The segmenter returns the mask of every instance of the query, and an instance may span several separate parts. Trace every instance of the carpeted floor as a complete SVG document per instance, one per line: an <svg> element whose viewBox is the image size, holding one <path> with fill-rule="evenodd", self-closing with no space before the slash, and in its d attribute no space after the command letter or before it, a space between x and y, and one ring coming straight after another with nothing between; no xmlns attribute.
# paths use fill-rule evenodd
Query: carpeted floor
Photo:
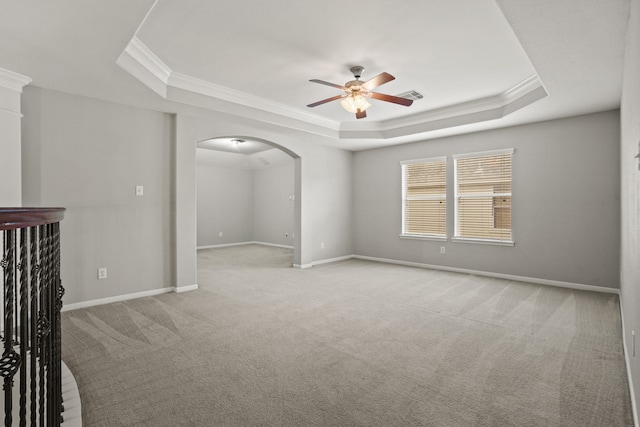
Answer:
<svg viewBox="0 0 640 427"><path fill-rule="evenodd" d="M168 294L63 313L63 359L75 375L82 400L84 426L614 426L633 426L621 339L618 296L357 260L327 264L304 270L290 268L293 253L286 249L253 245L198 251L200 290L181 294Z"/></svg>

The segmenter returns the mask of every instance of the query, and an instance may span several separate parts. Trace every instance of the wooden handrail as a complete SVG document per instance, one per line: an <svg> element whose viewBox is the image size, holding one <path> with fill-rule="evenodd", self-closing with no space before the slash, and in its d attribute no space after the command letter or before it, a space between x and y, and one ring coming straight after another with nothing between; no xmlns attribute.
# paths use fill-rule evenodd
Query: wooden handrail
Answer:
<svg viewBox="0 0 640 427"><path fill-rule="evenodd" d="M23 228L60 222L64 218L65 208L46 208L24 207L17 207L13 208L0 208L0 230L7 230Z"/></svg>

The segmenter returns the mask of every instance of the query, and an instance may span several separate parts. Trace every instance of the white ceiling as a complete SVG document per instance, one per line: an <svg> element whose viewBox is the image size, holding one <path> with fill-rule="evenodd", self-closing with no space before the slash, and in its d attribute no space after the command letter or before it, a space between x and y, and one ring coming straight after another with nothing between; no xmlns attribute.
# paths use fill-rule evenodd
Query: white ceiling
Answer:
<svg viewBox="0 0 640 427"><path fill-rule="evenodd" d="M201 147L199 143L196 155L196 161L199 166L212 166L226 168L252 170L260 170L294 164L293 158L280 149L270 147L262 143L258 142L256 143L268 147L258 152L250 153L236 153L223 149L219 149L207 147Z"/></svg>
<svg viewBox="0 0 640 427"><path fill-rule="evenodd" d="M276 0L237 2L215 2L204 0L118 0L102 1L72 0L33 0L25 2L3 2L0 18L0 67L28 76L36 86L170 112L209 109L221 110L267 123L292 127L324 137L325 144L356 150L618 108L620 101L624 43L629 7L628 0L380 0L363 3L350 3L334 0L313 3ZM315 78L342 85L353 78L348 69L352 64L365 66L363 81L385 71L397 78L374 91L394 95L413 89L425 96L408 108L372 99L365 119L357 120L336 101L311 109L306 104L340 94L338 89L308 82Z"/></svg>
<svg viewBox="0 0 640 427"><path fill-rule="evenodd" d="M226 152L235 154L248 155L256 154L274 148L262 142L246 138L234 137L220 137L218 138L213 138L197 142L197 148Z"/></svg>

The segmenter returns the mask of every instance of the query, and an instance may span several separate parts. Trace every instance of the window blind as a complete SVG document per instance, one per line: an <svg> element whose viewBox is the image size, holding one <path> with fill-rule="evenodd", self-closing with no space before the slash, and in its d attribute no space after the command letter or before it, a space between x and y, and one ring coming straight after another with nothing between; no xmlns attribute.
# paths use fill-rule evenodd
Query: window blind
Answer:
<svg viewBox="0 0 640 427"><path fill-rule="evenodd" d="M512 159L513 149L461 155L454 156L455 184L455 237L489 241L512 242Z"/></svg>
<svg viewBox="0 0 640 427"><path fill-rule="evenodd" d="M423 236L446 237L446 157L425 159L402 162L403 190L403 225L402 234L406 236Z"/></svg>

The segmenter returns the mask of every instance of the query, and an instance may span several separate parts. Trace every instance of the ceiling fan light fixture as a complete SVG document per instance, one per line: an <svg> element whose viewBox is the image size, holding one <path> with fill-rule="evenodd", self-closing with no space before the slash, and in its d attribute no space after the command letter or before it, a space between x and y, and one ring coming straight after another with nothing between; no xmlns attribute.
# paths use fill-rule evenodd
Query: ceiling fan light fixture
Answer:
<svg viewBox="0 0 640 427"><path fill-rule="evenodd" d="M364 96L360 95L353 95L345 97L341 102L342 107L347 111L352 113L356 113L359 111L364 111L372 105L366 100Z"/></svg>

